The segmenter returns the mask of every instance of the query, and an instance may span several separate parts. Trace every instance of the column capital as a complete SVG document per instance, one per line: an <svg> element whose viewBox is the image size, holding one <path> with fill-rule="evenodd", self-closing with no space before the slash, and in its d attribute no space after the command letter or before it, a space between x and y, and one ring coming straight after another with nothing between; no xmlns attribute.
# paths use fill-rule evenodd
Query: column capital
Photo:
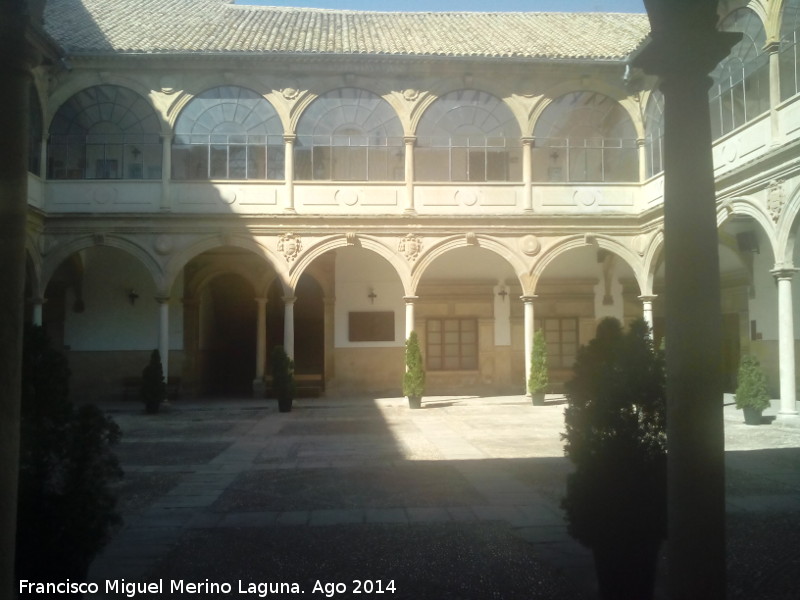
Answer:
<svg viewBox="0 0 800 600"><path fill-rule="evenodd" d="M266 297L256 297L255 296L254 301L260 305L262 305L260 304L266 305L268 301L268 298Z"/></svg>
<svg viewBox="0 0 800 600"><path fill-rule="evenodd" d="M286 305L292 305L296 302L297 298L296 296L282 296L282 299Z"/></svg>
<svg viewBox="0 0 800 600"><path fill-rule="evenodd" d="M522 136L520 139L522 145L525 146L531 146L534 144L535 138L532 136Z"/></svg>
<svg viewBox="0 0 800 600"><path fill-rule="evenodd" d="M284 142L288 144L293 144L296 140L298 135L294 134L284 134L283 137Z"/></svg>
<svg viewBox="0 0 800 600"><path fill-rule="evenodd" d="M520 300L522 300L524 304L525 303L533 303L536 298L538 298L538 296L534 294L535 295L524 295L520 296Z"/></svg>
<svg viewBox="0 0 800 600"><path fill-rule="evenodd" d="M715 2L706 1L676 2L669 0L645 0L651 27L650 40L633 58L632 65L641 68L647 73L668 78L675 74L684 86L697 76L705 77L728 55L731 49L742 37L741 32L721 32L716 29L718 19Z"/></svg>
<svg viewBox="0 0 800 600"><path fill-rule="evenodd" d="M158 295L154 297L156 301L159 305L168 304L170 300L170 297L165 295Z"/></svg>
<svg viewBox="0 0 800 600"><path fill-rule="evenodd" d="M417 300L419 299L419 296L414 295L412 296L404 296L403 298L406 304L412 304Z"/></svg>
<svg viewBox="0 0 800 600"><path fill-rule="evenodd" d="M771 40L766 43L762 51L766 54L777 54L780 49L780 40Z"/></svg>
<svg viewBox="0 0 800 600"><path fill-rule="evenodd" d="M417 140L417 136L413 135L407 135L402 138L404 139L403 140L405 145L413 145L415 144Z"/></svg>
<svg viewBox="0 0 800 600"><path fill-rule="evenodd" d="M643 302L653 302L658 296L654 294L644 294L637 297Z"/></svg>
<svg viewBox="0 0 800 600"><path fill-rule="evenodd" d="M769 272L774 276L776 280L783 280L787 279L790 280L800 269L792 267L780 266L781 267L776 267Z"/></svg>

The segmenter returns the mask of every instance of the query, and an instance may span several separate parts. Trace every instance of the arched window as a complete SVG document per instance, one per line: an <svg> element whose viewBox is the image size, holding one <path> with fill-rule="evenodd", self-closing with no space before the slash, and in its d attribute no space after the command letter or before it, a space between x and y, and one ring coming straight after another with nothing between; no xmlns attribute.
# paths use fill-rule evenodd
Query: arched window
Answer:
<svg viewBox="0 0 800 600"><path fill-rule="evenodd" d="M781 37L779 59L780 64L781 100L784 100L800 92L800 71L798 64L800 56L798 52L798 41L800 41L800 0L785 0L781 17Z"/></svg>
<svg viewBox="0 0 800 600"><path fill-rule="evenodd" d="M646 170L646 177L650 178L663 170L664 100L663 95L658 89L654 89L651 94L644 114L645 140L644 146L645 150Z"/></svg>
<svg viewBox="0 0 800 600"><path fill-rule="evenodd" d="M207 90L190 100L180 113L175 126L175 137L172 148L172 178L179 180L237 179L276 180L284 178L284 156L283 129L275 108L263 97L248 89L232 86L225 86Z"/></svg>
<svg viewBox="0 0 800 600"><path fill-rule="evenodd" d="M469 181L476 182L521 180L521 133L517 122L508 106L498 98L485 92L473 90L459 90L447 94L433 102L423 115L418 126L417 146L415 150L415 178L420 181Z"/></svg>
<svg viewBox="0 0 800 600"><path fill-rule="evenodd" d="M43 122L41 106L36 88L31 85L29 91L29 119L28 142L28 171L36 175L41 175L41 161Z"/></svg>
<svg viewBox="0 0 800 600"><path fill-rule="evenodd" d="M404 148L402 124L390 104L378 95L365 90L354 88L341 88L322 95L313 101L302 114L298 123L295 150L295 175L298 180L373 181L401 181L404 177Z"/></svg>
<svg viewBox="0 0 800 600"><path fill-rule="evenodd" d="M537 121L534 130L534 146L532 154L533 181L570 182L631 182L639 180L639 163L636 132L631 118L619 103L607 96L593 92L584 91L568 93L552 101L543 111Z"/></svg>
<svg viewBox="0 0 800 600"><path fill-rule="evenodd" d="M74 95L58 109L50 126L48 149L48 176L53 179L161 179L162 149L158 119L154 111L144 98L127 88L111 85L103 85L86 89Z"/></svg>
<svg viewBox="0 0 800 600"><path fill-rule="evenodd" d="M743 33L743 37L732 49L727 58L722 61L712 73L713 84L710 91L712 137L715 139L746 123L769 109L769 57L763 50L766 39L763 25L756 13L749 9L743 8L730 13L720 24L719 30Z"/></svg>

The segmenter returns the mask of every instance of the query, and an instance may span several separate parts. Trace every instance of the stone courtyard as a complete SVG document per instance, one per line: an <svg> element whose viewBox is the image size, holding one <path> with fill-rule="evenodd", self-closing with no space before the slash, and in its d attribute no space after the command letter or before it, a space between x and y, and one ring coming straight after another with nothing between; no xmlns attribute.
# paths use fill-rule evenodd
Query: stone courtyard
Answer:
<svg viewBox="0 0 800 600"><path fill-rule="evenodd" d="M567 536L559 505L570 466L562 452L564 398L549 395L546 407L534 407L522 396L426 398L422 410L410 411L404 398L333 398L296 400L292 413L279 413L273 400L176 401L159 415L145 415L137 402L105 405L125 434L117 450L127 476L119 486L120 508L125 522L103 554L94 563L89 577L101 585L97 598L123 596L105 590L105 581L123 580L142 584L163 581L163 592L143 597L177 597L168 590L171 580L232 586L229 592L208 597L296 596L345 597L378 595L402 598L505 598L577 599L596 597L591 555ZM800 579L800 471L800 429L767 414L761 427L743 425L740 412L728 405L725 410L728 475L729 598L794 599ZM269 589L268 583L284 585L284 594ZM664 598L663 568L657 597Z"/></svg>

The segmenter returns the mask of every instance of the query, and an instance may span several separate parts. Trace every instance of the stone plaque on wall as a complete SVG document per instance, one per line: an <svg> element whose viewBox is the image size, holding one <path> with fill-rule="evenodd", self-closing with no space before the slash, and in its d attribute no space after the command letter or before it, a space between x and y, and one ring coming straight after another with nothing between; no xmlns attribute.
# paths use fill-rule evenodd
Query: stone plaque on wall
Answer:
<svg viewBox="0 0 800 600"><path fill-rule="evenodd" d="M372 311L368 312L349 312L349 342L367 342L394 341L395 337L394 312L390 311Z"/></svg>

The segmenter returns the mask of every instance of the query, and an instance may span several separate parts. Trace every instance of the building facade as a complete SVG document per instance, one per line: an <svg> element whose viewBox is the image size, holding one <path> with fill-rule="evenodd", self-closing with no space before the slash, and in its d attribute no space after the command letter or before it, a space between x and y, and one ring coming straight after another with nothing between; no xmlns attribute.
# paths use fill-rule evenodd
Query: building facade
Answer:
<svg viewBox="0 0 800 600"><path fill-rule="evenodd" d="M299 376L329 393L400 392L404 340L412 329L420 334L430 393L523 393L534 327L546 333L554 390L567 378L578 347L593 337L597 320L610 315L625 321L644 315L660 340L663 321L663 184L661 154L663 101L656 82L629 65L650 29L645 15L514 13L384 13L242 6L218 0L60 0L45 7L45 27L65 52L62 64L38 69L32 103L27 300L30 320L42 323L69 355L76 391L91 399L120 395L124 380L140 373L152 348L159 348L170 376L180 379L184 394L261 394L271 347L283 344L294 358ZM794 242L800 198L800 83L797 42L800 0L721 2L719 28L742 33L742 39L714 73L710 93L723 291L724 375L731 390L741 353L759 355L786 415L795 411Z"/></svg>

